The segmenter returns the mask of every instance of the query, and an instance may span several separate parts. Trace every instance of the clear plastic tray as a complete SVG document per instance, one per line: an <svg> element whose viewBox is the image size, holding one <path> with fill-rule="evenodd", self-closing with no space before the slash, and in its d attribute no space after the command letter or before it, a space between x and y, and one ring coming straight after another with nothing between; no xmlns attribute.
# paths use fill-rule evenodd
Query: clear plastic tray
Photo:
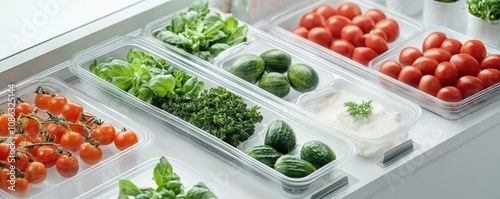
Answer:
<svg viewBox="0 0 500 199"><path fill-rule="evenodd" d="M118 198L119 192L119 187L118 182L122 179L127 179L131 181L140 188L152 187L156 189L157 185L153 179L153 171L157 163L159 163L159 158L153 158L117 176L77 197L77 199L103 199ZM215 182L208 176L199 172L187 165L176 159L166 157L168 161L171 165L173 170L180 178L181 183L184 185L186 191L192 188L196 183L203 182L216 196L218 192L222 192Z"/></svg>
<svg viewBox="0 0 500 199"><path fill-rule="evenodd" d="M230 70L233 62L241 56L247 54L253 54L258 56L262 53L269 50L274 49L278 49L282 50L290 55L292 59L292 64L298 64L300 63L305 64L313 68L317 73L319 77L319 81L318 88L326 85L333 81L334 77L332 73L327 71L322 68L312 64L303 58L312 58L305 55L300 56L296 54L281 46L277 46L259 38L256 41L243 43L231 49L229 49L222 53L214 59L213 64L221 68L231 75ZM302 93L299 92L290 87L290 93L286 96L281 99L294 103ZM237 82L243 84L252 84L245 81L243 82ZM254 86L258 88L257 82ZM264 89L263 92L267 92Z"/></svg>
<svg viewBox="0 0 500 199"><path fill-rule="evenodd" d="M379 68L385 61L390 60L398 61L401 50L406 47L415 47L421 50L423 41L430 33L438 31L446 34L447 38L451 38L456 39L463 43L471 39L453 30L442 27L435 27L425 31L413 39L404 44L392 49L382 56L373 60L370 64L370 68L374 69L373 74L372 82L377 83L396 93L401 95L417 103L423 107L447 119L459 119L499 99L500 97L500 84L496 84L473 95L459 102L448 102L439 99L418 89L378 72ZM488 55L491 54L500 54L499 50L486 45Z"/></svg>
<svg viewBox="0 0 500 199"><path fill-rule="evenodd" d="M30 184L30 190L26 198L39 198L66 185L72 184L77 187L79 181L90 176L94 173L99 172L108 167L113 163L131 157L139 150L151 144L154 137L152 132L117 112L103 105L95 100L55 79L48 78L42 79L30 79L15 85L15 95L27 102L33 102L35 95L35 91L38 86L42 86L45 90L49 90L58 94L64 95L69 100L81 104L85 111L92 113L99 118L114 125L117 130L124 128L136 132L139 142L124 151L120 151L113 145L102 146L103 156L101 161L95 165L88 165L80 161L80 166L78 174L70 178L65 178L59 175L54 167L47 169L47 179L40 184ZM1 189L0 194L0 198L15 198ZM7 102L5 101L0 104L0 110L6 110ZM7 96L7 90L1 92L0 96ZM78 153L74 154L79 160Z"/></svg>
<svg viewBox="0 0 500 199"><path fill-rule="evenodd" d="M268 18L265 23L271 34L298 47L313 53L329 61L336 63L348 63L338 65L356 73L366 73L369 69L365 66L359 63L341 55L333 51L292 33L291 30L299 26L300 20L303 15L312 11L313 9L322 4L327 4L336 8L343 3L350 2L356 3L361 9L363 13L372 8L376 8L383 11L388 19L394 19L399 23L400 33L396 41L389 43L388 42L389 50L408 39L412 38L419 32L423 30L423 26L419 23L409 18L389 10L383 6L372 2L367 2L352 0L320 0L313 3L307 1L293 5L279 13Z"/></svg>
<svg viewBox="0 0 500 199"><path fill-rule="evenodd" d="M299 109L285 107L278 103L264 99L258 94L252 93L238 85L226 80L222 76L218 75L219 71L210 66L201 66L188 60L177 54L168 51L161 46L147 39L138 37L119 37L97 45L76 54L72 57L70 70L82 80L105 91L142 111L155 117L166 124L178 128L179 133L197 144L207 148L215 154L226 157L251 171L255 174L266 179L266 181L278 186L280 191L283 185L282 194L290 194L286 191L292 192L291 197L299 197L314 190L314 182L325 176L353 154L353 144L347 141L340 135L321 125L315 125L317 121L302 117ZM248 106L258 105L263 118L262 124L258 124L254 135L249 138L265 136L262 132L271 121L278 119L286 121L296 132L298 143L301 144L312 139L320 140L331 146L337 155L337 159L313 173L303 178L290 178L248 156L239 150L196 127L150 104L144 102L89 72L89 64L96 59L100 62L108 56L124 59L130 47L149 53L158 58L163 58L172 63L174 67L196 77L205 84L205 89L221 86L241 97Z"/></svg>

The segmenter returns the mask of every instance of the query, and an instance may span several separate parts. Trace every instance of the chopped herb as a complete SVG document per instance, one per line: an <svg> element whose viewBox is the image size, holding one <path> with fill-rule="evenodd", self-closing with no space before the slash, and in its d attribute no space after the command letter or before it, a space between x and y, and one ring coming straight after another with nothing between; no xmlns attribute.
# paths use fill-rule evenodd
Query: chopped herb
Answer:
<svg viewBox="0 0 500 199"><path fill-rule="evenodd" d="M369 102L362 101L361 105L353 101L349 101L344 103L344 107L346 107L349 114L352 117L362 116L363 117L368 118L372 113L373 108L371 104L372 102L372 100L368 101Z"/></svg>
<svg viewBox="0 0 500 199"><path fill-rule="evenodd" d="M500 0L467 0L468 8L469 13L488 22L489 23L497 23L500 19Z"/></svg>

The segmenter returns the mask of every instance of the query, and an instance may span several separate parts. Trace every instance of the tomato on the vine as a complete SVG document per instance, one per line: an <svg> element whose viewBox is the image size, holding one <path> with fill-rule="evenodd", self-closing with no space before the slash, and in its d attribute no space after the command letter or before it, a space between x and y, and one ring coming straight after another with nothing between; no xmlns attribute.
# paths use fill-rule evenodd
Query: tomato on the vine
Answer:
<svg viewBox="0 0 500 199"><path fill-rule="evenodd" d="M55 165L57 160L59 157L59 155L57 151L57 147L55 146L42 146L37 149L36 156L35 156L37 161L43 164L46 168L50 168L54 166Z"/></svg>
<svg viewBox="0 0 500 199"><path fill-rule="evenodd" d="M7 190L10 192L14 195L21 197L25 196L29 193L30 187L30 186L27 179L25 178L16 178L15 181L14 185L15 187L15 191L13 191L9 189Z"/></svg>
<svg viewBox="0 0 500 199"><path fill-rule="evenodd" d="M98 141L101 145L107 145L111 144L114 140L116 136L116 131L113 125L112 125L108 123L105 123L95 129L91 132L91 137Z"/></svg>
<svg viewBox="0 0 500 199"><path fill-rule="evenodd" d="M21 103L17 103L15 107L15 118L17 119L21 113L25 114L25 115L33 113L34 110L32 106L29 104L25 102L19 102Z"/></svg>
<svg viewBox="0 0 500 199"><path fill-rule="evenodd" d="M0 136L8 136L10 134L9 127L9 115L5 113L4 113L0 115Z"/></svg>
<svg viewBox="0 0 500 199"><path fill-rule="evenodd" d="M24 172L27 174L29 183L37 184L42 182L46 179L47 175L47 171L45 165L44 165L41 163L36 161L34 162L33 162L28 166Z"/></svg>
<svg viewBox="0 0 500 199"><path fill-rule="evenodd" d="M36 154L36 152L37 148L34 146L29 146L33 144L33 143L27 140L23 140L25 141L21 141L18 145L17 148L20 150L27 152L33 156L37 155Z"/></svg>
<svg viewBox="0 0 500 199"><path fill-rule="evenodd" d="M52 95L50 94L38 93L35 97L34 102L36 107L41 110L47 110L47 106L49 101L52 99Z"/></svg>
<svg viewBox="0 0 500 199"><path fill-rule="evenodd" d="M9 185L9 182L8 181L10 177L9 171L11 171L6 167L4 167L0 169L0 188L6 190Z"/></svg>
<svg viewBox="0 0 500 199"><path fill-rule="evenodd" d="M102 150L100 146L95 146L87 142L82 144L81 144L78 151L79 153L80 159L87 164L92 165L93 165L99 162L102 158ZM115 146L116 144L116 138L115 140Z"/></svg>
<svg viewBox="0 0 500 199"><path fill-rule="evenodd" d="M80 133L75 132L71 131L68 131L62 135L61 141L61 145L63 149L66 149L71 151L74 152L78 151L78 150L80 146L83 142L83 138Z"/></svg>
<svg viewBox="0 0 500 199"><path fill-rule="evenodd" d="M54 96L53 98L48 101L47 106L47 110L50 114L54 115L58 115L61 114L62 111L62 107L67 103L67 99L63 96Z"/></svg>
<svg viewBox="0 0 500 199"><path fill-rule="evenodd" d="M61 113L64 118L70 122L73 122L77 121L80 116L83 112L83 108L81 105L74 102L67 102L67 103L63 105Z"/></svg>
<svg viewBox="0 0 500 199"><path fill-rule="evenodd" d="M76 157L64 154L62 156L61 154L57 160L56 165L57 172L62 176L68 178L73 176L77 174L79 170L79 163Z"/></svg>
<svg viewBox="0 0 500 199"><path fill-rule="evenodd" d="M116 135L116 137L114 141L116 147L120 150L124 150L129 147L137 143L138 142L138 138L136 134L133 132L129 130L124 130Z"/></svg>
<svg viewBox="0 0 500 199"><path fill-rule="evenodd" d="M47 132L51 135L52 135L54 139L54 143L59 144L61 143L61 139L63 134L68 131L68 128L64 125L56 123L49 123L46 128Z"/></svg>
<svg viewBox="0 0 500 199"><path fill-rule="evenodd" d="M31 163L28 155L26 153L28 152L16 152L15 154L15 158L11 160L14 160L12 161L9 160L10 165L11 164L14 165L14 166L22 171L24 171L30 164Z"/></svg>
<svg viewBox="0 0 500 199"><path fill-rule="evenodd" d="M0 143L0 160L6 161L8 156L9 156L10 152L11 148L10 150L10 145L4 142L2 143Z"/></svg>
<svg viewBox="0 0 500 199"><path fill-rule="evenodd" d="M21 129L25 131L24 132L28 134L28 140L32 140L33 139L39 134L40 130L40 122L44 121L40 118L38 117L34 117L37 119L27 118L21 118Z"/></svg>

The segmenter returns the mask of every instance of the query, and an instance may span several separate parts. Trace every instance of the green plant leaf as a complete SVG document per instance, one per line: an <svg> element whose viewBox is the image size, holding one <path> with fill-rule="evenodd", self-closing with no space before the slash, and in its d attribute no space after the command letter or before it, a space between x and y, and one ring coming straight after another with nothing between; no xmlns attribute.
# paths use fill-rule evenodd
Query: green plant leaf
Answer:
<svg viewBox="0 0 500 199"><path fill-rule="evenodd" d="M174 77L172 75L168 74L169 75L158 75L152 78L149 82L149 86L150 88L156 96L160 97L164 97L165 96L167 92L174 93L174 90L176 81Z"/></svg>
<svg viewBox="0 0 500 199"><path fill-rule="evenodd" d="M141 192L137 186L132 182L129 180L119 180L119 198L126 198L128 199L128 196L134 196L134 197L140 194L141 194Z"/></svg>
<svg viewBox="0 0 500 199"><path fill-rule="evenodd" d="M155 167L153 173L153 178L157 185L158 186L164 186L166 183L167 182L171 180L173 172L172 166L170 164L164 156L163 155L160 159L160 161Z"/></svg>
<svg viewBox="0 0 500 199"><path fill-rule="evenodd" d="M172 23L170 27L171 27L171 31L175 33L179 33L184 31L185 23L181 14L182 13L178 13L173 16Z"/></svg>
<svg viewBox="0 0 500 199"><path fill-rule="evenodd" d="M211 54L215 56L219 54L229 48L231 47L227 44L221 43L217 43L219 44L215 44L210 47L210 50Z"/></svg>
<svg viewBox="0 0 500 199"><path fill-rule="evenodd" d="M248 32L248 26L247 28L246 24L235 29L229 36L227 42L228 45L232 46L239 43L246 41L246 36Z"/></svg>
<svg viewBox="0 0 500 199"><path fill-rule="evenodd" d="M170 31L167 30L158 32L156 37L164 42L175 45L181 44L182 42L178 35Z"/></svg>

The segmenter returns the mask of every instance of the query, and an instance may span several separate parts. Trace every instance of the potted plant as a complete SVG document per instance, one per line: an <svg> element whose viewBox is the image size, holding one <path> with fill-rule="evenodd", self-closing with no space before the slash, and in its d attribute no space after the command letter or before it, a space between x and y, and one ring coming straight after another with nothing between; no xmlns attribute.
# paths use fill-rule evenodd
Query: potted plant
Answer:
<svg viewBox="0 0 500 199"><path fill-rule="evenodd" d="M444 26L456 30L460 28L460 25L466 18L462 16L466 13L461 14L462 9L460 8L465 5L465 0L425 0L424 2L423 15L423 19L424 25L428 27L431 26Z"/></svg>
<svg viewBox="0 0 500 199"><path fill-rule="evenodd" d="M500 0L467 0L468 15L467 30L467 35L472 38L479 38L485 43L496 46L496 47L500 47Z"/></svg>

